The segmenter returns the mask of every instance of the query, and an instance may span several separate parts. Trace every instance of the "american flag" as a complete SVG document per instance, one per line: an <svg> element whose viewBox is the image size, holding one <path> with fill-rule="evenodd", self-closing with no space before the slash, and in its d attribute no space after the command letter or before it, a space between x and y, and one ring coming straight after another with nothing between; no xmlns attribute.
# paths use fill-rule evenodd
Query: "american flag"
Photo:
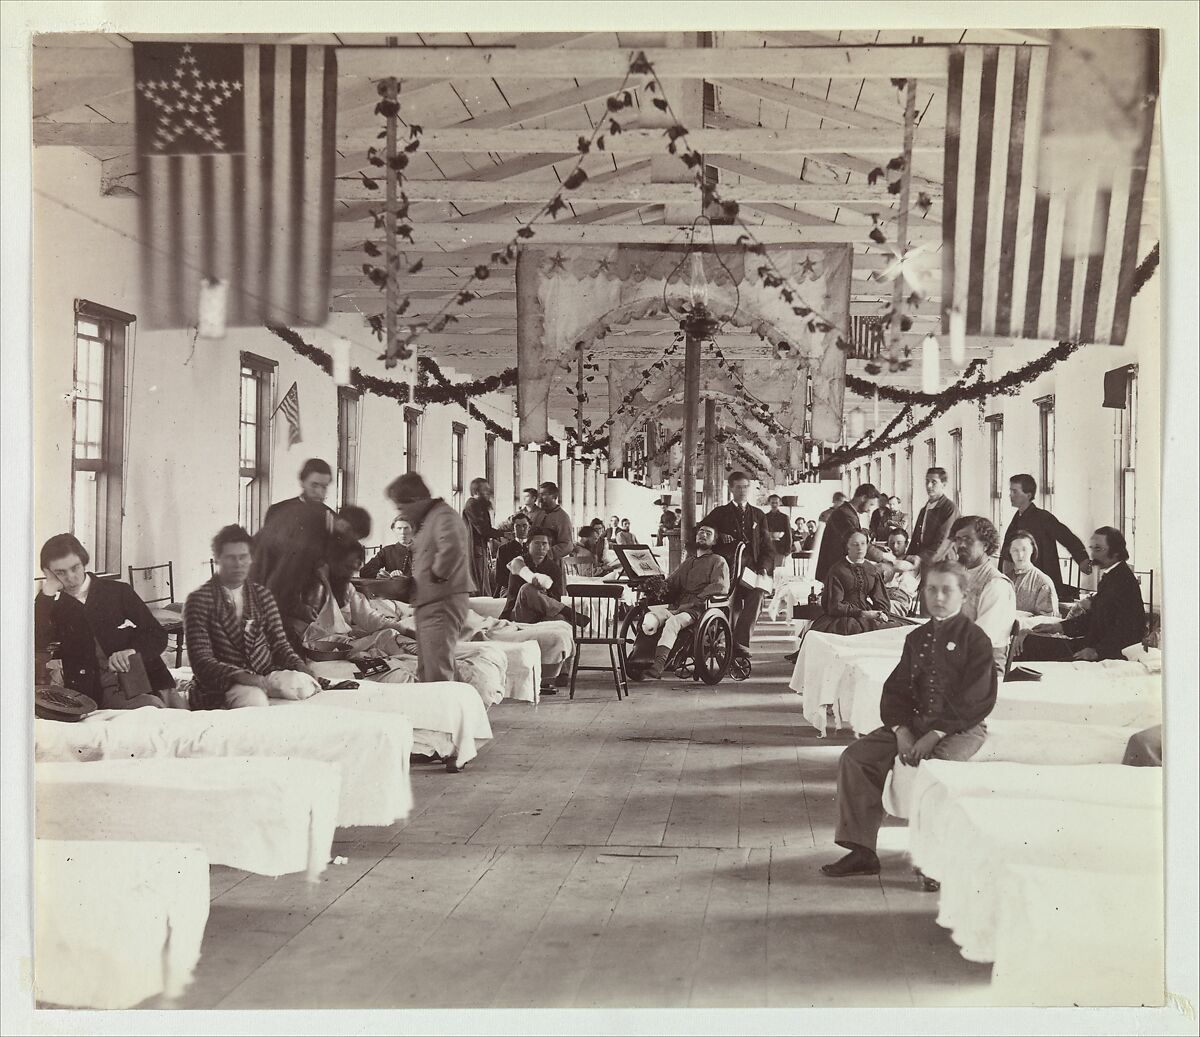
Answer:
<svg viewBox="0 0 1200 1037"><path fill-rule="evenodd" d="M1047 154L1074 133L1084 106L1077 83L1062 80L1063 59L1046 47L952 47L949 58L944 183L942 325L948 333L951 309L965 315L966 334L1123 344L1127 333L1133 273L1137 266L1143 202L1154 119L1154 76L1131 56L1125 62L1146 84L1126 113L1133 128L1134 144L1124 152L1114 147L1088 157L1069 172L1079 182L1068 190L1048 167ZM1091 94L1106 103L1099 85Z"/></svg>
<svg viewBox="0 0 1200 1037"><path fill-rule="evenodd" d="M271 322L319 326L327 320L330 285L337 65L332 47L167 43L134 43L136 115L142 191L140 202L145 320L153 327L188 327L197 324L200 286L204 279L220 279L228 284L228 324L243 327Z"/></svg>
<svg viewBox="0 0 1200 1037"><path fill-rule="evenodd" d="M298 390L298 383L293 382L293 384L284 396L277 407L275 412L281 412L286 418L288 422L288 446L294 446L302 440L301 431Z"/></svg>

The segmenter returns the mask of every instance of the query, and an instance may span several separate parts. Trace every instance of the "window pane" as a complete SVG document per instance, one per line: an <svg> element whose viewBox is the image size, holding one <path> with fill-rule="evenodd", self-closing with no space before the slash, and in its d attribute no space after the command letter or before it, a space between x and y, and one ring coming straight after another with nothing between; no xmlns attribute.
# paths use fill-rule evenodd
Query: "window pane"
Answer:
<svg viewBox="0 0 1200 1037"><path fill-rule="evenodd" d="M103 546L99 542L97 526L99 481L97 472L81 471L74 474L73 498L73 533L95 556Z"/></svg>
<svg viewBox="0 0 1200 1037"><path fill-rule="evenodd" d="M77 318L76 323L77 334L86 335L96 338L100 338L100 326L96 323L83 320Z"/></svg>

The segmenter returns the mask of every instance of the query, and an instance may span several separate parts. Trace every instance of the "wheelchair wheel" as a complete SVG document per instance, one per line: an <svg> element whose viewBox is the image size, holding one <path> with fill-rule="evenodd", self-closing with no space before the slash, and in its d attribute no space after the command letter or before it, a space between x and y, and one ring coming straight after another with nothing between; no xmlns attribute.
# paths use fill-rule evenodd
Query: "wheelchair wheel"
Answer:
<svg viewBox="0 0 1200 1037"><path fill-rule="evenodd" d="M627 609L619 628L618 637L625 644L627 656L633 657L641 622L646 612L646 606L639 604ZM626 666L626 674L629 680L635 682L644 682L646 678L646 672L643 666L636 664Z"/></svg>
<svg viewBox="0 0 1200 1037"><path fill-rule="evenodd" d="M749 658L742 656L733 658L729 670L729 675L736 681L744 681L751 675L751 663Z"/></svg>
<svg viewBox="0 0 1200 1037"><path fill-rule="evenodd" d="M729 671L732 654L732 630L724 614L716 613L703 617L696 632L695 673L705 684L714 685L720 682Z"/></svg>

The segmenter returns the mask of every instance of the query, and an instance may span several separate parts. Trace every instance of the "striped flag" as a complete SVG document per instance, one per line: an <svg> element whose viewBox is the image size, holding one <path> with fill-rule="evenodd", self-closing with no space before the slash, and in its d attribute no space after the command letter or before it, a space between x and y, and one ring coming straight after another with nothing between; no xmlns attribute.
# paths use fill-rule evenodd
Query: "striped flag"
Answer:
<svg viewBox="0 0 1200 1037"><path fill-rule="evenodd" d="M325 324L329 307L336 102L336 64L332 47L168 43L134 43L136 123L140 166L142 266L145 320L153 327L196 326L201 283L208 279L227 283L228 325L249 326L272 322L309 326Z"/></svg>
<svg viewBox="0 0 1200 1037"><path fill-rule="evenodd" d="M944 184L942 319L948 334L952 309L965 316L966 334L1123 344L1126 337L1154 118L1157 60L1138 60L1136 33L1124 31L1122 62L1144 83L1140 93L1133 87L1132 99L1109 98L1110 105L1125 99L1122 115L1133 138L1131 147L1095 147L1100 135L1086 139L1066 183L1061 160L1052 170L1046 157L1070 135L1070 119L1086 121L1084 97L1091 104L1104 93L1100 85L1091 90L1068 79L1067 64L1053 47L952 47L949 56ZM1080 44L1069 40L1065 49L1076 53Z"/></svg>
<svg viewBox="0 0 1200 1037"><path fill-rule="evenodd" d="M284 396L277 407L275 412L281 412L286 418L288 422L288 447L298 444L302 439L299 407L298 382L294 383Z"/></svg>

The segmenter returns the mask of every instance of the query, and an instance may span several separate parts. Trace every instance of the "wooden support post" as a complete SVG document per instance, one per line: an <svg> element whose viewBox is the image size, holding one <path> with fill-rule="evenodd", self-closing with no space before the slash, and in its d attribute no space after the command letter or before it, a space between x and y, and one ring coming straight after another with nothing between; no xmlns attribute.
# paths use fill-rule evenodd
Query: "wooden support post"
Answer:
<svg viewBox="0 0 1200 1037"><path fill-rule="evenodd" d="M388 356L393 356L398 332L397 310L399 305L399 288L398 284L399 266L395 213L398 194L398 173L394 166L397 149L397 116L394 110L386 116L385 217L385 259L387 275L385 293L385 325ZM394 77L385 81L386 99L397 103L399 90L398 82Z"/></svg>
<svg viewBox="0 0 1200 1037"><path fill-rule="evenodd" d="M700 340L689 333L685 339L684 386L684 412L682 433L681 498L682 514L681 533L683 544L691 544L695 522L695 486L696 434L700 418Z"/></svg>
<svg viewBox="0 0 1200 1037"><path fill-rule="evenodd" d="M909 77L906 88L906 100L904 130L903 165L901 172L900 210L898 220L898 237L897 244L902 258L909 248L909 215L912 180L912 145L916 114L916 80ZM906 293L904 277L898 273L893 282L892 309L888 346L889 357L894 361L901 361L902 355L900 320L906 306L905 299Z"/></svg>
<svg viewBox="0 0 1200 1037"><path fill-rule="evenodd" d="M717 400L709 398L705 400L704 409L704 508L706 513L719 504L718 496L719 492L717 430Z"/></svg>

